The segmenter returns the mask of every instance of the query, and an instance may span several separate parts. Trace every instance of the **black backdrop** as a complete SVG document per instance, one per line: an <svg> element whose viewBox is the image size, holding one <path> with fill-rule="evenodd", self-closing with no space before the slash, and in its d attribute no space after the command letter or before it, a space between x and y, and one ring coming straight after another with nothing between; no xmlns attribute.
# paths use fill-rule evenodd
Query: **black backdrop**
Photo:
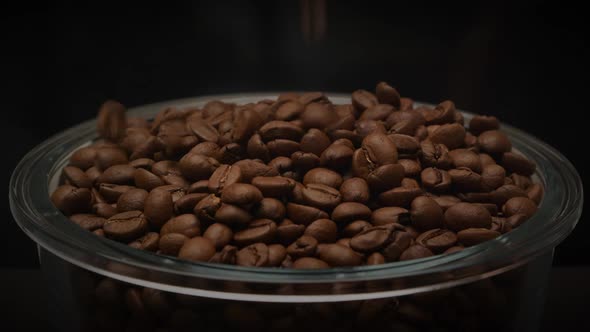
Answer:
<svg viewBox="0 0 590 332"><path fill-rule="evenodd" d="M396 86L403 95L431 103L452 98L460 108L493 115L538 137L561 150L585 177L588 166L586 158L587 126L582 118L586 112L588 47L582 10L560 2L511 3L489 2L485 8L477 5L427 4L416 1L384 4L376 1L328 1L326 5L326 30L324 36L310 39L302 35L301 2L290 0L271 2L222 1L187 4L164 2L153 4L107 6L101 2L76 6L56 5L48 7L7 8L1 12L4 97L2 101L3 185L7 189L10 174L21 157L30 149L51 135L93 116L102 101L110 97L131 106L169 99L206 94L272 90L317 90L350 92L358 88L372 89L377 81L385 80ZM0 267L37 267L34 245L13 222L6 197L1 206L4 219L0 223ZM583 216L577 229L557 250L556 264L590 264L590 242L585 240L590 228Z"/></svg>

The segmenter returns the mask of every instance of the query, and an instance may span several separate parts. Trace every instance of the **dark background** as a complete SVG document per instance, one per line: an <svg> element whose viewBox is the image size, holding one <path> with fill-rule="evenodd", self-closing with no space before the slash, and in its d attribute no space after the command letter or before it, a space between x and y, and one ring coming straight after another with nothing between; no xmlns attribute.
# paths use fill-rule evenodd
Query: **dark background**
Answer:
<svg viewBox="0 0 590 332"><path fill-rule="evenodd" d="M483 7L476 4L423 3L360 1L355 2L327 1L327 28L323 38L305 37L302 33L300 1L255 2L235 1L213 1L208 3L181 4L170 2L155 4L109 6L101 2L75 6L61 5L12 8L1 11L4 96L2 101L3 187L7 188L10 174L24 153L48 137L95 115L98 106L107 98L119 100L129 107L163 100L208 94L270 90L316 90L350 92L358 88L373 89L378 81L385 80L396 86L401 93L417 100L435 102L452 98L459 108L497 116L503 121L523 129L559 149L571 160L584 178L588 167L585 115L588 83L587 70L588 48L582 9L568 6L565 2L503 3L494 1ZM2 205L0 266L27 268L38 266L34 245L13 222L6 197ZM555 265L590 264L590 241L585 240L590 227L583 216L576 230L557 250Z"/></svg>

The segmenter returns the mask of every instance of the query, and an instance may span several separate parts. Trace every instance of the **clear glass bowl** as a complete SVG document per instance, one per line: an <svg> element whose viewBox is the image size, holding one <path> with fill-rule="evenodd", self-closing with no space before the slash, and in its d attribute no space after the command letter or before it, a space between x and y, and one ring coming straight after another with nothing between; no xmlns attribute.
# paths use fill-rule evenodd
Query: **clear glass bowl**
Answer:
<svg viewBox="0 0 590 332"><path fill-rule="evenodd" d="M544 289L551 266L553 249L573 230L582 213L583 191L580 178L571 163L556 150L528 134L504 124L502 128L509 136L515 149L537 164L536 180L544 185L546 191L537 213L521 227L495 239L453 254L379 265L311 271L269 268L253 268L190 262L142 251L96 236L72 223L52 205L49 196L59 182L61 170L74 150L96 139L96 122L91 120L69 129L43 142L24 157L12 175L9 195L12 212L19 226L38 244L42 270L48 282L53 323L61 330L112 330L133 331L220 330L295 330L299 329L353 331L370 326L393 328L403 331L455 331L488 330L535 331L543 308ZM137 107L129 110L128 115L150 118L165 107L201 106L213 99L242 104L277 97L272 92L191 98ZM334 103L350 103L349 95L327 94ZM472 116L464 113L467 121Z"/></svg>

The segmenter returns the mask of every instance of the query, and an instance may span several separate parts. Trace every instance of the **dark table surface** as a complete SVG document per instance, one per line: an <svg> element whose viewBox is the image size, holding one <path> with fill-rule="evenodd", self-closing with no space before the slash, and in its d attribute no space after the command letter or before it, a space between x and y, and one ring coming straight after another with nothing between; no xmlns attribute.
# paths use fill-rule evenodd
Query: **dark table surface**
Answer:
<svg viewBox="0 0 590 332"><path fill-rule="evenodd" d="M590 297L590 287L588 283L590 276L590 267L554 267L551 273L550 284L548 289L541 331L559 331L569 327L568 331L590 331L590 321L588 317L590 310L587 302ZM35 269L0 269L0 303L4 311L2 315L3 319L2 326L21 331L54 331L44 316L46 306L52 305L43 300L44 291L40 271ZM13 331L8 329L3 331Z"/></svg>

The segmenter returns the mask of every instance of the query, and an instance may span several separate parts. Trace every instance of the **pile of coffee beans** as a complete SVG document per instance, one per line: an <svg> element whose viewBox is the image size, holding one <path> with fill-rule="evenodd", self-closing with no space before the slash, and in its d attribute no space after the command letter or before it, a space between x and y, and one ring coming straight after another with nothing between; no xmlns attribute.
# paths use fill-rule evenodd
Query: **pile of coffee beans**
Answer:
<svg viewBox="0 0 590 332"><path fill-rule="evenodd" d="M530 180L536 165L512 149L511 142L494 116L474 116L467 125L452 101L444 101L434 107L416 106L411 99L401 97L395 88L381 81L374 91L358 90L352 93L350 104L333 104L324 93L283 93L276 99L241 105L212 101L200 108L165 109L152 120L126 117L124 105L110 100L101 106L98 117L99 140L74 152L63 172L63 183L51 196L53 203L75 223L94 233L136 248L193 261L254 266L308 269L379 264L455 252L494 238L519 226L534 214L543 194L543 186Z"/></svg>

